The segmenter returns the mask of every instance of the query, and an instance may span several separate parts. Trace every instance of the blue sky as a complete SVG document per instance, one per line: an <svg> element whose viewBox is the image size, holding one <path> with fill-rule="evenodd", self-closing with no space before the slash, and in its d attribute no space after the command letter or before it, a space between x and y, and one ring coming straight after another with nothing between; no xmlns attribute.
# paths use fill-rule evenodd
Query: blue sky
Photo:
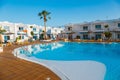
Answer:
<svg viewBox="0 0 120 80"><path fill-rule="evenodd" d="M50 19L47 23L47 25L52 26L61 26L70 23L79 23L87 21L104 20L109 19L113 19L120 18L120 0L0 0L0 21L20 22L23 23L28 24L32 24L43 25L43 20L40 20L38 13L42 11L42 10L46 10L50 12L51 12L51 21Z"/></svg>

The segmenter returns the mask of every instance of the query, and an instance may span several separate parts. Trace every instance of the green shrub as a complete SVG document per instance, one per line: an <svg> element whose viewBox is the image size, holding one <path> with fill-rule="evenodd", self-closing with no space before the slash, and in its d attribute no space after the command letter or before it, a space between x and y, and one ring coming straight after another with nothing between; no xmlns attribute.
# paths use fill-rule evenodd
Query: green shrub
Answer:
<svg viewBox="0 0 120 80"><path fill-rule="evenodd" d="M80 39L80 36L78 35L77 34L76 39Z"/></svg>
<svg viewBox="0 0 120 80"><path fill-rule="evenodd" d="M31 33L32 37L34 34L34 32L32 30Z"/></svg>
<svg viewBox="0 0 120 80"><path fill-rule="evenodd" d="M33 28L33 26L30 26L30 28Z"/></svg>
<svg viewBox="0 0 120 80"><path fill-rule="evenodd" d="M106 38L109 39L111 38L112 34L113 33L108 32L104 32Z"/></svg>

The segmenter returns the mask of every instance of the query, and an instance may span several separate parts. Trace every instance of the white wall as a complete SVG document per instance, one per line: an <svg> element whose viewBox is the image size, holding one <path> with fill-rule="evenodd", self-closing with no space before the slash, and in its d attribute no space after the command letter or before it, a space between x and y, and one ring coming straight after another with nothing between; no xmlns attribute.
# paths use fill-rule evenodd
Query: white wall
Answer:
<svg viewBox="0 0 120 80"><path fill-rule="evenodd" d="M108 30L108 29L107 29L103 26L108 25L109 27L110 32L111 31L115 31L115 30L119 32L120 32L120 28L118 27L118 23L120 23L120 19L118 20L117 18L116 20L112 20L100 21L95 21L86 23L76 24L69 24L65 26L65 32L67 33L71 32L75 32L77 33L73 34L73 38L76 38L77 35L80 35L81 39L83 35L84 34L79 34L80 31L81 32L86 32L90 38L93 37L95 37L95 34L97 34L93 32L101 32L101 34ZM117 39L117 37L118 33L112 32L112 39ZM101 29L99 30L98 31L95 27L95 25L101 25ZM83 26L88 26L88 30L86 31L83 30ZM72 31L68 31L68 27L72 27ZM93 33L88 34L88 31L92 31Z"/></svg>

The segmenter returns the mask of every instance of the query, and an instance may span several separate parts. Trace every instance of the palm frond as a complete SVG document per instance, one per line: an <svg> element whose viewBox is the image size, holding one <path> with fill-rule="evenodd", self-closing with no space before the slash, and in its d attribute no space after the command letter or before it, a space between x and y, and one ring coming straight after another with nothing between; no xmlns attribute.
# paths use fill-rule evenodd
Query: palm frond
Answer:
<svg viewBox="0 0 120 80"><path fill-rule="evenodd" d="M48 19L51 19L51 17L48 17Z"/></svg>
<svg viewBox="0 0 120 80"><path fill-rule="evenodd" d="M42 16L42 13L38 13L38 16Z"/></svg>
<svg viewBox="0 0 120 80"><path fill-rule="evenodd" d="M43 17L40 17L41 20Z"/></svg>
<svg viewBox="0 0 120 80"><path fill-rule="evenodd" d="M50 15L51 13L52 12L48 12L47 15Z"/></svg>

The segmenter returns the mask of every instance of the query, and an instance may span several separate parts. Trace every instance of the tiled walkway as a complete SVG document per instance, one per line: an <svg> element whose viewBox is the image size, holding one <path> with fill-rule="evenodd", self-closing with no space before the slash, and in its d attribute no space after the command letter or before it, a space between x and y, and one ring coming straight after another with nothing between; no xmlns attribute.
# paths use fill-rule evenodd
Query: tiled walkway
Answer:
<svg viewBox="0 0 120 80"><path fill-rule="evenodd" d="M0 53L0 80L60 80L60 78L55 74L51 71L45 67L41 65L34 63L30 62L14 57L14 55L12 53L13 49L17 47L24 46L22 45L14 45L10 46L4 47L4 52L2 53ZM29 43L32 44L36 44L34 43Z"/></svg>

